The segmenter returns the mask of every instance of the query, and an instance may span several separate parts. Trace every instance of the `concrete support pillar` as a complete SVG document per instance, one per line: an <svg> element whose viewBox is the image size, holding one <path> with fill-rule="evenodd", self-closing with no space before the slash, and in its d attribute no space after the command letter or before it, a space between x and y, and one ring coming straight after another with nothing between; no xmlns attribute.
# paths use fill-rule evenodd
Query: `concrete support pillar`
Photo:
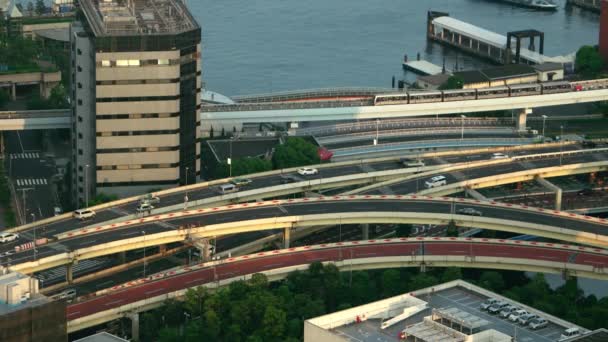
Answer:
<svg viewBox="0 0 608 342"><path fill-rule="evenodd" d="M519 111L517 118L516 127L517 131L526 131L527 127L527 116L532 113L532 109L523 109Z"/></svg>
<svg viewBox="0 0 608 342"><path fill-rule="evenodd" d="M123 251L118 253L119 261L122 264L126 263L126 251Z"/></svg>
<svg viewBox="0 0 608 342"><path fill-rule="evenodd" d="M363 224L361 225L362 233L362 240L368 240L369 238L369 224Z"/></svg>
<svg viewBox="0 0 608 342"><path fill-rule="evenodd" d="M466 194L472 198L473 198L480 201L488 201L488 198L487 198L477 191L473 189L469 188L465 188L465 190Z"/></svg>
<svg viewBox="0 0 608 342"><path fill-rule="evenodd" d="M546 188L555 193L555 210L561 210L562 206L562 200L563 190L559 187L552 183L541 177L537 176L535 179L539 184Z"/></svg>
<svg viewBox="0 0 608 342"><path fill-rule="evenodd" d="M163 244L159 245L159 253L163 254L166 253L167 249L167 245L166 244Z"/></svg>
<svg viewBox="0 0 608 342"><path fill-rule="evenodd" d="M10 91L11 99L12 101L16 101L17 98L16 93L16 85L14 82L11 86L11 93Z"/></svg>
<svg viewBox="0 0 608 342"><path fill-rule="evenodd" d="M284 229L283 236L284 248L288 248L290 247L290 243L291 227L289 227Z"/></svg>
<svg viewBox="0 0 608 342"><path fill-rule="evenodd" d="M66 265L66 281L69 285L70 284L73 282L73 263L70 263Z"/></svg>
<svg viewBox="0 0 608 342"><path fill-rule="evenodd" d="M139 313L133 313L128 316L131 320L131 341L138 342L140 341L139 328Z"/></svg>

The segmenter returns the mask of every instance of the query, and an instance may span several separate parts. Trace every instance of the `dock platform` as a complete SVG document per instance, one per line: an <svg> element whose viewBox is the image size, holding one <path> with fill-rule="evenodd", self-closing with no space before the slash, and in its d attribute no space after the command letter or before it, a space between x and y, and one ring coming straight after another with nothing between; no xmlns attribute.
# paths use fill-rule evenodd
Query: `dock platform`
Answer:
<svg viewBox="0 0 608 342"><path fill-rule="evenodd" d="M434 64L425 60L415 60L402 63L405 70L411 71L420 75L434 75L442 73L442 67Z"/></svg>

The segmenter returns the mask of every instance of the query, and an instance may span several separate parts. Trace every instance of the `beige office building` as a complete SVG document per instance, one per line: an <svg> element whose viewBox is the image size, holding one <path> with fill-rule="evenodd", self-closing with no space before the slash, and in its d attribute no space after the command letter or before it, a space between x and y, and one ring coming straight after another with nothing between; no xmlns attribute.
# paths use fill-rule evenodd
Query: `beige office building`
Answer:
<svg viewBox="0 0 608 342"><path fill-rule="evenodd" d="M71 29L74 124L73 130L74 164L74 193L80 204L93 198L95 193L117 194L123 196L149 192L156 189L194 183L200 172L200 99L202 84L201 77L201 30L181 0L79 0L82 17Z"/></svg>

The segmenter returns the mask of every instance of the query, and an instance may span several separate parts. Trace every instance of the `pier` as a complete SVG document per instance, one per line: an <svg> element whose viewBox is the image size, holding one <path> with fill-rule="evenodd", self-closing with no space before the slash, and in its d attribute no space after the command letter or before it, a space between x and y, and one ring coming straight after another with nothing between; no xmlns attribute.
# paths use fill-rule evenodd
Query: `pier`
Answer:
<svg viewBox="0 0 608 342"><path fill-rule="evenodd" d="M411 71L417 74L425 76L428 75L434 75L439 74L444 72L442 67L432 63L425 60L420 60L410 61L404 60L403 64L403 68L406 70Z"/></svg>
<svg viewBox="0 0 608 342"><path fill-rule="evenodd" d="M526 30L509 32L507 36L484 29L451 17L446 13L429 11L427 18L427 38L434 41L457 48L464 51L492 61L499 64L522 63L531 65L549 62L559 63L563 65L571 65L574 61L574 53L564 56L551 57L544 55L544 33L534 30ZM528 49L521 46L521 39L529 40ZM537 51L535 42L537 37L540 38Z"/></svg>
<svg viewBox="0 0 608 342"><path fill-rule="evenodd" d="M599 13L601 10L601 4L602 0L567 0L568 5L573 5L581 8Z"/></svg>

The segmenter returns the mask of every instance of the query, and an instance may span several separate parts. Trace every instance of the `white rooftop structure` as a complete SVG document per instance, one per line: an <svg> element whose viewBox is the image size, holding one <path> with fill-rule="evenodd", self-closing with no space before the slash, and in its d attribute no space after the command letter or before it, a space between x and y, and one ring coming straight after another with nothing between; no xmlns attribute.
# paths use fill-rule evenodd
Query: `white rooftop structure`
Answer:
<svg viewBox="0 0 608 342"><path fill-rule="evenodd" d="M442 73L443 69L442 67L434 64L425 60L415 60L413 61L409 61L404 63L408 68L414 69L424 74L429 75L434 75Z"/></svg>
<svg viewBox="0 0 608 342"><path fill-rule="evenodd" d="M16 18L23 17L22 13L20 11L17 7L16 5L17 1L15 0L0 0L0 11L4 12L6 17L12 18Z"/></svg>
<svg viewBox="0 0 608 342"><path fill-rule="evenodd" d="M435 34L444 28L452 32L455 32L462 35L470 37L476 40L496 47L501 49L505 49L507 45L507 37L503 35L471 24L448 16L441 16L433 20L433 24L435 29ZM574 52L568 55L551 57L550 56L542 55L536 52L522 47L520 50L520 56L537 64L540 64L546 62L555 62L563 64L574 62L575 54ZM513 50L515 45L516 44L511 44Z"/></svg>

